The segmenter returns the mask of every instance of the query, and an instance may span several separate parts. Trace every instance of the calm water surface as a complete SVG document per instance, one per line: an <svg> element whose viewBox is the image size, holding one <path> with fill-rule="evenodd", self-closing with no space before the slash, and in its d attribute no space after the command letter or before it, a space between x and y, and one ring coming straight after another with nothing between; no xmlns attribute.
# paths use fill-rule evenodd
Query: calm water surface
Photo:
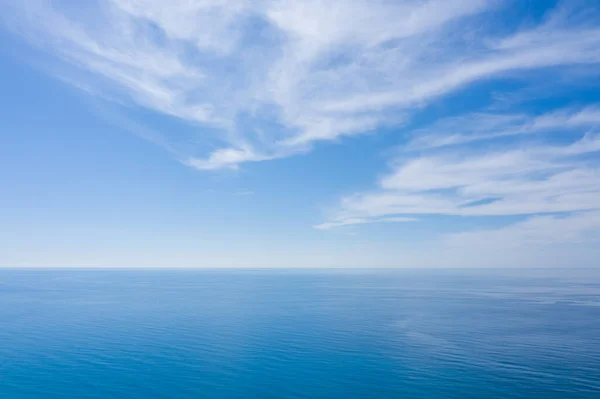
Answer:
<svg viewBox="0 0 600 399"><path fill-rule="evenodd" d="M429 398L600 398L600 273L588 270L530 271L403 270L399 271L334 270L254 271L225 271L125 270L109 271L0 269L0 398Z"/></svg>

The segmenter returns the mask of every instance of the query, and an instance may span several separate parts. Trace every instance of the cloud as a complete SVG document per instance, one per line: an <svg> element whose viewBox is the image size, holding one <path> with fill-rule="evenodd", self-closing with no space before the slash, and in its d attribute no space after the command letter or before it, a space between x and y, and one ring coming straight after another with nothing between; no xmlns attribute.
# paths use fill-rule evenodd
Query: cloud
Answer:
<svg viewBox="0 0 600 399"><path fill-rule="evenodd" d="M600 126L600 107L594 105L578 109L564 109L532 117L525 114L475 113L442 120L427 127L412 132L413 139L405 146L405 150L424 150L438 147L462 145L478 141L488 140L520 135L560 131L577 133L583 128L594 128Z"/></svg>
<svg viewBox="0 0 600 399"><path fill-rule="evenodd" d="M592 23L598 11L588 10L588 14L562 6L549 13L542 22L508 32L489 23L507 2L476 0L406 0L402 1L366 0L172 0L167 7L159 0L114 0L91 3L81 7L65 0L7 0L1 3L3 24L60 62L63 79L97 94L123 103L138 105L197 125L197 141L220 142L219 147L207 153L206 146L192 146L180 159L189 166L205 170L236 168L243 163L277 159L309 151L314 143L374 132L382 126L405 124L415 110L478 81L545 68L560 68L563 73L571 66L600 64L600 29ZM511 126L515 119L487 115L487 123ZM497 129L491 125L485 134L494 135ZM165 136L176 140L176 133L165 132Z"/></svg>
<svg viewBox="0 0 600 399"><path fill-rule="evenodd" d="M383 218L370 219L360 218L349 218L342 220L329 222L321 224L314 226L314 228L322 230L327 230L339 227L357 225L369 223L388 223L409 222L413 222L418 220L416 218L404 217L387 217Z"/></svg>
<svg viewBox="0 0 600 399"><path fill-rule="evenodd" d="M183 163L185 163L190 166L202 170L210 170L228 168L237 169L239 164L244 162L265 160L274 158L268 156L257 154L251 148L241 149L228 148L215 151L206 159L190 158Z"/></svg>
<svg viewBox="0 0 600 399"><path fill-rule="evenodd" d="M565 144L531 145L484 151L474 151L469 147L460 147L424 155L404 155L392 162L390 172L379 179L377 189L344 197L340 202L338 209L330 218L335 225L343 225L346 220L360 220L365 223L384 217L409 217L417 215L490 216L508 216L581 211L600 209L600 162L596 156L600 149L600 134L587 133ZM533 124L525 119L519 129Z"/></svg>

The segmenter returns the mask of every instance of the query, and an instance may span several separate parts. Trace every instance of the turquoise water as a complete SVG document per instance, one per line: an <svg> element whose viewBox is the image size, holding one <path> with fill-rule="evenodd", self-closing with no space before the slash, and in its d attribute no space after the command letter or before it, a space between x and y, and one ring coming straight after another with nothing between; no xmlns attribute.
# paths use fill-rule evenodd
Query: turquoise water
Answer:
<svg viewBox="0 0 600 399"><path fill-rule="evenodd" d="M548 398L600 398L600 273L589 271L475 271L454 270L412 271L213 271L85 271L79 270L25 271L0 269L0 398Z"/></svg>

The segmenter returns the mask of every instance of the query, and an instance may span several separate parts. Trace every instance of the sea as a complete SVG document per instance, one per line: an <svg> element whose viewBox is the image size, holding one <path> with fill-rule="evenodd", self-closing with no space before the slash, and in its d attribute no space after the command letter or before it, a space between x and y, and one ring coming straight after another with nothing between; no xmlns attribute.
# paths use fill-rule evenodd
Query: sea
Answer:
<svg viewBox="0 0 600 399"><path fill-rule="evenodd" d="M378 270L356 269L237 270L119 269L0 269L0 399L47 398L343 398L474 398L600 398L600 270L566 269Z"/></svg>

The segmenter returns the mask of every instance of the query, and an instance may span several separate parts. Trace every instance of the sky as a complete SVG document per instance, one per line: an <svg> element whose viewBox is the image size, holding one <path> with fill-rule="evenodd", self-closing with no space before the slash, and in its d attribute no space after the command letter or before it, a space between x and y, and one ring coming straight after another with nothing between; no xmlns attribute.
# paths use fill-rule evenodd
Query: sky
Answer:
<svg viewBox="0 0 600 399"><path fill-rule="evenodd" d="M600 0L170 0L167 7L163 0L0 0L0 267L418 267L600 267Z"/></svg>

